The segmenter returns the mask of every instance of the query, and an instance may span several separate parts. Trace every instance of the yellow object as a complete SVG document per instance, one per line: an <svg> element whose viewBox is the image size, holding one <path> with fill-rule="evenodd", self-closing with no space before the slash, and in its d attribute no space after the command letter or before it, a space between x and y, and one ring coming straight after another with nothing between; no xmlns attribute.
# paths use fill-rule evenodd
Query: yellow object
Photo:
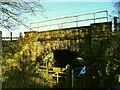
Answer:
<svg viewBox="0 0 120 90"><path fill-rule="evenodd" d="M120 75L118 75L118 82L120 82Z"/></svg>
<svg viewBox="0 0 120 90"><path fill-rule="evenodd" d="M61 72L61 68L55 67L53 69L54 72Z"/></svg>

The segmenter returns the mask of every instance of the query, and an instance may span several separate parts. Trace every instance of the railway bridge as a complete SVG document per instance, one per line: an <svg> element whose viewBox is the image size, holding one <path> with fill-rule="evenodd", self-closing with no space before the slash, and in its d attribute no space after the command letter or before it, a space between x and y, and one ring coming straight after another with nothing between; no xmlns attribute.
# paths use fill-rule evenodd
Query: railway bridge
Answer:
<svg viewBox="0 0 120 90"><path fill-rule="evenodd" d="M111 20L109 23L108 18L108 13L105 9L105 11L102 11L91 13L80 15L66 17L48 20L46 21L31 23L30 26L30 30L29 32L25 32L25 37L19 40L23 42L24 44L22 50L14 55L14 59L18 59L18 58L24 61L32 62L34 63L39 62L40 65L49 67L50 66L59 67L63 68L64 67L68 64L73 67L79 66L78 63L76 65L76 58L78 59L82 59L86 62L88 66L95 63L92 63L97 60L99 61L104 50L107 45L106 46L107 41L109 43L111 38L112 32L112 24ZM79 18L83 16L87 16L87 18L85 19L81 19ZM88 77L89 79L92 77L89 77L90 76L92 76L91 71ZM45 31L44 28L48 26L48 30ZM77 82L76 80L76 86L79 86ZM82 83L80 87L82 87L84 86ZM87 73L89 73L90 70L89 69ZM86 23L88 24L89 21L89 25L86 25ZM93 16L88 16L88 15L92 15ZM75 18L71 20L71 18ZM96 15L99 14L101 15ZM103 21L98 21L101 20ZM44 31L39 31L42 30ZM58 76L58 71L57 74ZM53 20L53 24L52 22Z"/></svg>
<svg viewBox="0 0 120 90"><path fill-rule="evenodd" d="M92 56L93 57L95 58L99 56L103 45L104 43L102 42L106 40L110 37L112 30L112 22L108 22L108 15L107 17L108 12L106 11L99 11L101 12L97 12L80 15L74 16L65 17L61 18L53 19L45 21L39 22L31 23L31 26L30 26L32 31L26 32L25 33L25 38L30 38L31 41L29 41L35 43L33 44L37 50L38 50L39 54L33 54L35 55L45 61L46 61L46 59L49 55L53 55L55 56L50 58L58 59L58 63L60 60L60 59L64 61L61 62L63 66L65 66L64 63L67 64L70 60L73 65L72 60L73 60L77 57L81 57L85 59L83 60L90 60ZM51 30L43 31L39 31L40 29L44 27L47 27L50 26L49 28L53 26L55 27ZM84 19L82 20L78 18L82 16L87 16L87 19ZM63 20L65 19L72 19L70 18L74 18L77 20L68 21ZM88 21L91 23L87 26L84 26L86 25L85 22ZM97 17L97 14L100 14L103 13L103 16L99 17ZM47 25L49 24L45 24L44 23L48 22L47 23L51 22L54 21L54 23ZM42 49L39 53L39 45L41 45ZM82 26L79 25L81 21L84 25ZM103 21L98 23L97 19L98 20L103 20ZM95 17L90 17L87 15L92 15L91 14ZM44 24L44 25L40 26L38 25L40 24ZM52 54L48 54L52 52L54 53ZM61 20L65 22L60 22ZM36 28L35 26L35 24L37 24ZM37 48L35 45L38 45ZM57 24L58 27L60 28L56 27ZM62 27L61 28L60 26L64 26ZM34 24L34 27L31 27L33 26ZM60 58L57 58L58 56ZM49 62L51 61L49 60L48 60ZM69 61L66 60L68 59ZM57 22L59 23L56 23Z"/></svg>
<svg viewBox="0 0 120 90"><path fill-rule="evenodd" d="M92 24L89 26L78 27L61 29L59 30L54 30L39 32L37 31L25 32L25 37L28 38L28 37L31 38L32 41L31 42L34 47L35 48L31 54L31 57L33 54L35 58L36 57L34 61L43 61L41 62L43 66L51 66L64 67L68 64L70 64L71 67L84 67L78 63L76 65L76 63L75 59L81 57L79 58L83 58L84 61L87 62L87 66L88 66L95 63L91 63L91 62L95 62L100 59L101 55L101 54L104 50L104 46L106 45L105 41L109 41L111 35L112 29L112 22L104 22L100 23L96 23ZM71 82L69 86L83 88L81 87L86 87L85 83L81 83L81 82L85 82L88 83L85 80L86 76L84 79L76 79L76 81L67 80L67 82ZM92 71L90 70L87 71L87 72L89 76L86 77L90 79L93 73L88 71ZM40 50L39 52L41 46L42 48L41 52ZM40 53L38 54L37 52L36 54L36 50ZM71 78L72 76L74 74L70 74ZM30 45L28 46L31 47ZM30 49L32 48L28 48ZM81 84L78 84L79 83Z"/></svg>

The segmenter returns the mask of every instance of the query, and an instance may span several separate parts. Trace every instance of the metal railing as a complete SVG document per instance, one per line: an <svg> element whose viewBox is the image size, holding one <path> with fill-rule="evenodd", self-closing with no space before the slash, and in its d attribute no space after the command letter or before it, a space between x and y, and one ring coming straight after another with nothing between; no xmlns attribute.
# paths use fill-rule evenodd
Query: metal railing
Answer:
<svg viewBox="0 0 120 90"><path fill-rule="evenodd" d="M19 37L11 37L13 38L9 37L2 37L2 41L8 41L12 40L10 41L14 40L18 40Z"/></svg>
<svg viewBox="0 0 120 90"><path fill-rule="evenodd" d="M106 10L103 11L94 12L90 13L84 14L72 16L67 16L65 17L52 19L44 21L38 22L36 22L30 23L30 30L39 30L37 31L41 30L45 30L58 29L68 28L73 27L77 27L82 26L84 25L80 24L80 22L89 21L89 25L91 23L96 23L96 20L100 20L101 18L105 23L105 18L107 23L108 21L108 11ZM97 14L102 14L98 16L97 15ZM86 23L82 23L85 25L86 25ZM85 16L87 17L82 17ZM66 25L67 24L69 25ZM51 28L52 27L54 28Z"/></svg>

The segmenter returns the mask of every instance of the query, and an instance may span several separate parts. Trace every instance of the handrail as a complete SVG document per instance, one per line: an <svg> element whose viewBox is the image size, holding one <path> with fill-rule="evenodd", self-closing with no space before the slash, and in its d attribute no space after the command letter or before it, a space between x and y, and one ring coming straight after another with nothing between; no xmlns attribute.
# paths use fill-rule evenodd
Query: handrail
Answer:
<svg viewBox="0 0 120 90"><path fill-rule="evenodd" d="M11 37L2 37L3 42L5 40L6 41L7 40L11 40ZM20 38L18 37L12 37L12 40L16 40Z"/></svg>
<svg viewBox="0 0 120 90"><path fill-rule="evenodd" d="M42 27L51 27L51 26L55 26L56 25L60 26L60 25L69 24L69 23L75 23L77 28L78 27L78 22L83 22L83 21L90 21L90 20L93 20L94 21L94 24L97 19L103 19L106 18L108 22L108 11L107 10L99 11L98 12L87 13L87 14L74 15L74 16L65 16L65 17L61 17L61 18L49 19L50 20L40 21L40 22L33 22L33 23L30 23L30 30L36 29L35 28L37 28L37 30L39 30L39 28L42 28ZM57 21L57 20L64 20L69 18L70 19L70 18L75 18L76 19L68 22L64 22L64 21L60 23L55 23L55 21ZM86 15L90 15L93 14L93 17L91 18L80 20L78 19L80 16L86 16ZM96 17L96 14L98 14L98 13L104 13L105 11L106 15L103 16L100 16L100 17ZM46 22L51 22L54 21L53 24L38 25L38 24L42 24ZM37 26L33 26L33 25L37 25ZM59 21L58 22L59 22ZM33 26L33 27L32 27ZM60 27L59 28L60 28Z"/></svg>

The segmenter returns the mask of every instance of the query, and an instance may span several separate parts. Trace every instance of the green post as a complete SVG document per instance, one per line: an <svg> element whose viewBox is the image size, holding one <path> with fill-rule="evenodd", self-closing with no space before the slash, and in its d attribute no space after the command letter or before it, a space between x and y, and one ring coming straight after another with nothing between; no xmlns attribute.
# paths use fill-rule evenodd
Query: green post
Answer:
<svg viewBox="0 0 120 90"><path fill-rule="evenodd" d="M58 79L59 81L59 76L57 71L57 83L59 82Z"/></svg>
<svg viewBox="0 0 120 90"><path fill-rule="evenodd" d="M66 88L70 88L71 86L71 76L70 65L68 65L70 64L66 65L66 85L65 86Z"/></svg>
<svg viewBox="0 0 120 90"><path fill-rule="evenodd" d="M48 79L48 65L46 68L46 76Z"/></svg>
<svg viewBox="0 0 120 90"><path fill-rule="evenodd" d="M74 70L72 68L72 88L74 88Z"/></svg>
<svg viewBox="0 0 120 90"><path fill-rule="evenodd" d="M120 74L117 74L118 78L118 82L120 83Z"/></svg>

